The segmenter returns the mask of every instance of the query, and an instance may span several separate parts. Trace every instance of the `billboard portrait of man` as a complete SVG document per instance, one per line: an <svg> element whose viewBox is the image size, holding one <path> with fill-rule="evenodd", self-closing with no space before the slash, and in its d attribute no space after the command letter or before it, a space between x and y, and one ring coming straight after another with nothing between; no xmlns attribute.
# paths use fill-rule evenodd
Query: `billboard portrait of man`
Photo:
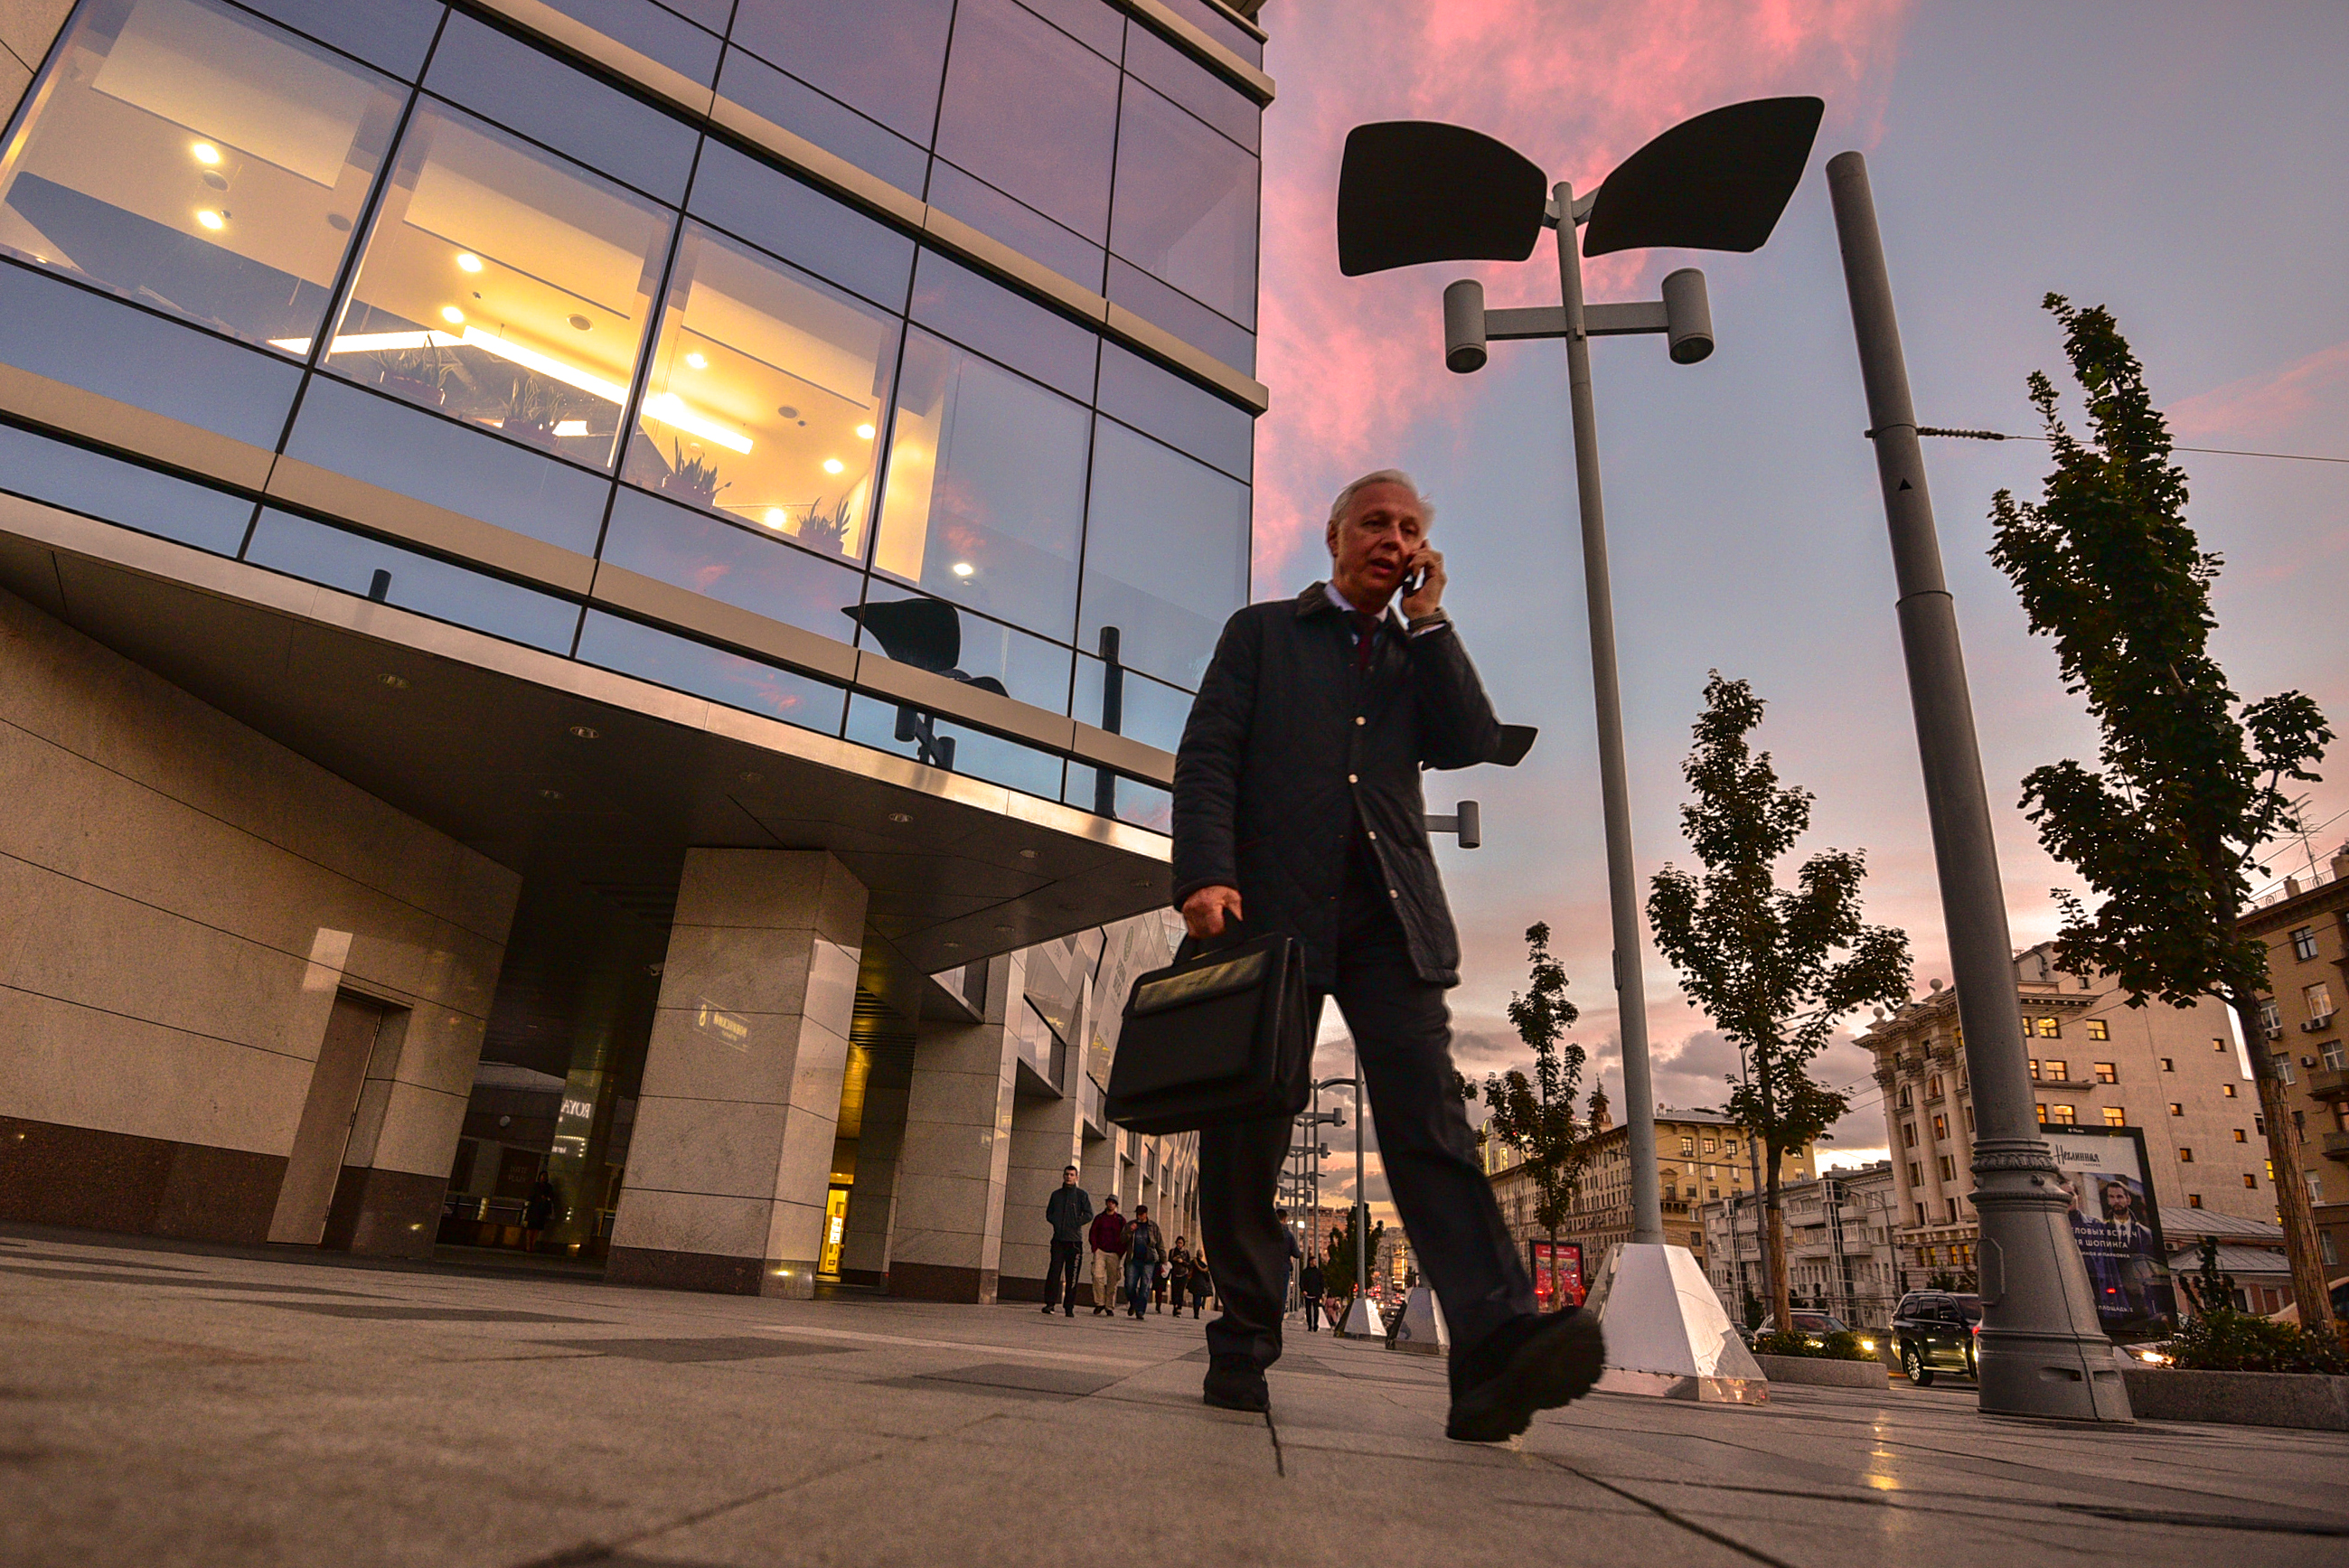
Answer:
<svg viewBox="0 0 2349 1568"><path fill-rule="evenodd" d="M2161 1331L2177 1318L2175 1297L2147 1175L2141 1130L2134 1128L2067 1127L2042 1130L2058 1162L2059 1180L2067 1198L2069 1221L2096 1300L2100 1325L2116 1338L2133 1338Z"/></svg>

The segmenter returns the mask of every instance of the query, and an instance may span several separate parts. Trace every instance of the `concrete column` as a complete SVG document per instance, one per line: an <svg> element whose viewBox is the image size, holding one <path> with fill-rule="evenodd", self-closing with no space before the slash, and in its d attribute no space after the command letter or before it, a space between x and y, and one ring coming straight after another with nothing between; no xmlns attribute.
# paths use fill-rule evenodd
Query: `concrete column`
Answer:
<svg viewBox="0 0 2349 1568"><path fill-rule="evenodd" d="M751 1295L810 1296L813 1290L862 945L866 890L828 852L695 848L687 852L607 1271L611 1282Z"/></svg>
<svg viewBox="0 0 2349 1568"><path fill-rule="evenodd" d="M891 1265L891 1243L913 1064L910 1053L893 1048L875 1052L867 1078L861 1130L856 1143L855 1175L851 1190L840 1270L843 1283L885 1288Z"/></svg>
<svg viewBox="0 0 2349 1568"><path fill-rule="evenodd" d="M1005 1024L1007 1007L1021 1006L1022 955L1016 954L990 960L986 1014L979 1024L924 1025L917 1038L898 1168L888 1283L893 1296L992 1305L997 1300L1013 1112L1016 1059Z"/></svg>
<svg viewBox="0 0 2349 1568"><path fill-rule="evenodd" d="M1082 1184L1080 1100L1073 1095L1015 1099L1003 1209L1004 1218L999 1294L1003 1300L1040 1301L1050 1264L1050 1232L1042 1212L1068 1165L1080 1164L1079 1184Z"/></svg>

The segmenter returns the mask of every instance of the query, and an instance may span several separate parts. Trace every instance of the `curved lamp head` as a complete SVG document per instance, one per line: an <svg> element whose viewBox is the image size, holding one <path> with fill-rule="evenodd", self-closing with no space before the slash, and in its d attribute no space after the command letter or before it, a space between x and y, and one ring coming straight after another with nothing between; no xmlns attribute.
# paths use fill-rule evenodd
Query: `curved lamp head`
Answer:
<svg viewBox="0 0 2349 1568"><path fill-rule="evenodd" d="M1543 227L1548 189L1542 170L1506 144L1468 129L1430 121L1388 121L1357 126L1348 135L1340 172L1338 210L1340 273L1350 277L1429 262L1473 260L1522 261L1530 256Z"/></svg>
<svg viewBox="0 0 2349 1568"><path fill-rule="evenodd" d="M1586 257L1653 246L1751 253L1764 244L1799 181L1823 115L1824 101L1813 96L1755 99L1714 109L1675 126L1642 147L1609 175L1595 196L1582 245Z"/></svg>
<svg viewBox="0 0 2349 1568"><path fill-rule="evenodd" d="M919 598L895 602L876 602L843 608L842 613L858 623L878 641L885 656L922 670L943 674L952 670L958 661L960 647L959 616L956 607L941 601Z"/></svg>

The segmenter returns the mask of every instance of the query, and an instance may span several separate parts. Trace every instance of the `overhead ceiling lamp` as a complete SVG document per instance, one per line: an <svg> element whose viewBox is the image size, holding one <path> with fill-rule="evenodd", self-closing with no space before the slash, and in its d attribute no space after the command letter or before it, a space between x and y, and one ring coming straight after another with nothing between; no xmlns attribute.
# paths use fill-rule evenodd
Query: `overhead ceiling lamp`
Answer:
<svg viewBox="0 0 2349 1568"><path fill-rule="evenodd" d="M870 440L874 438L876 433L874 426L869 423L862 423L855 428L855 434L862 439Z"/></svg>
<svg viewBox="0 0 2349 1568"><path fill-rule="evenodd" d="M196 211L195 221L207 231L218 232L225 228L226 214L220 211L206 209Z"/></svg>
<svg viewBox="0 0 2349 1568"><path fill-rule="evenodd" d="M647 400L643 411L646 417L689 434L697 436L740 454L747 455L753 448L750 438L688 408L674 392L664 392Z"/></svg>
<svg viewBox="0 0 2349 1568"><path fill-rule="evenodd" d="M835 458L825 459L821 466L823 471L831 475L836 476L844 472L845 465L842 460Z"/></svg>
<svg viewBox="0 0 2349 1568"><path fill-rule="evenodd" d="M217 147L206 141L197 141L191 146L191 154L197 162L207 167L218 166L222 160L222 155Z"/></svg>
<svg viewBox="0 0 2349 1568"><path fill-rule="evenodd" d="M787 512L781 508L769 508L763 512L761 521L771 529L781 530L784 529L789 520Z"/></svg>
<svg viewBox="0 0 2349 1568"><path fill-rule="evenodd" d="M455 259L456 264L460 270L469 273L479 273L484 269L484 263L479 256L470 253L459 253Z"/></svg>
<svg viewBox="0 0 2349 1568"><path fill-rule="evenodd" d="M497 335L468 324L458 342L484 351L616 405L625 401L625 388L539 351ZM433 334L436 342L442 335Z"/></svg>
<svg viewBox="0 0 2349 1568"><path fill-rule="evenodd" d="M688 366L697 370L706 368L708 365L707 356L698 351L689 352L684 356L685 362Z"/></svg>
<svg viewBox="0 0 2349 1568"><path fill-rule="evenodd" d="M972 563L966 562L953 562L951 569L952 573L958 577L967 578L974 574L976 568Z"/></svg>
<svg viewBox="0 0 2349 1568"><path fill-rule="evenodd" d="M451 325L462 325L465 321L464 314L459 307L450 305L443 307L440 313L443 320Z"/></svg>

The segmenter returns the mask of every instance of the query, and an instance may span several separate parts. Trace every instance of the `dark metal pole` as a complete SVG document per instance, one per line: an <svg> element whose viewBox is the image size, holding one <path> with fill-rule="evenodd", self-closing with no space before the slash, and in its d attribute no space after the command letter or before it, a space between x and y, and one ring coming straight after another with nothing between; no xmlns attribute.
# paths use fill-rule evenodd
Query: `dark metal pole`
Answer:
<svg viewBox="0 0 2349 1568"><path fill-rule="evenodd" d="M1980 1405L1983 1410L2116 1422L2133 1419L2114 1351L2099 1326L2085 1268L2071 1233L2052 1154L2037 1131L2000 875L1953 603L1942 568L1886 263L1863 157L1848 151L1830 160L1827 168L1899 593L1898 607L1977 1128L1971 1167L1981 1235L1979 1271L1984 1315L1979 1343Z"/></svg>

